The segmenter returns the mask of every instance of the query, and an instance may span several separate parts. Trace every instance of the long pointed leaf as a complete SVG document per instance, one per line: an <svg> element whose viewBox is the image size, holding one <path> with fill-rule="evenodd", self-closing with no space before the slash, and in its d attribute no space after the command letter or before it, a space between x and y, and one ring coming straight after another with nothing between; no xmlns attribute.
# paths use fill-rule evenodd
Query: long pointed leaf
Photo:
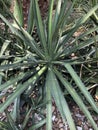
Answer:
<svg viewBox="0 0 98 130"><path fill-rule="evenodd" d="M11 85L12 85L21 80L28 76L32 75L33 74L39 70L39 67L38 67L34 69L34 72L33 70L29 72L29 71L25 73L21 74L16 77L12 78L9 79L11 80L6 81L6 83L0 85L0 91L4 90L5 89Z"/></svg>
<svg viewBox="0 0 98 130"><path fill-rule="evenodd" d="M15 0L14 3L15 1L14 6L14 15L17 21L20 25L21 26L23 27L24 22L23 17L23 13L22 4L22 0L18 1L20 0ZM15 24L17 24L16 22Z"/></svg>
<svg viewBox="0 0 98 130"><path fill-rule="evenodd" d="M89 12L79 19L74 26L69 32L69 34L68 32L65 38L64 38L61 45L64 45L65 47L65 43L67 43L70 38L79 27L88 20L89 17L98 9L98 5L96 5L96 6L92 8ZM58 54L57 54L56 58L57 57L63 53L64 51L65 50L61 50L63 51ZM60 47L59 45L58 50Z"/></svg>
<svg viewBox="0 0 98 130"><path fill-rule="evenodd" d="M0 14L0 18L8 25L12 32L13 33L14 33L21 38L24 42L25 44L26 42L26 45L31 47L37 54L43 58L44 58L43 54L41 50L40 48L39 50L39 48L32 36L26 31L22 28L20 26L21 30L18 29L13 26L5 17Z"/></svg>
<svg viewBox="0 0 98 130"><path fill-rule="evenodd" d="M32 108L30 108L30 109L27 113L24 120L22 125L22 129L24 129L29 119L30 114L32 110Z"/></svg>
<svg viewBox="0 0 98 130"><path fill-rule="evenodd" d="M11 116L6 110L5 112L7 116L7 118L11 128L9 129L14 130L19 130L16 126L14 121Z"/></svg>
<svg viewBox="0 0 98 130"><path fill-rule="evenodd" d="M87 90L85 86L77 74L71 66L72 65L68 64L65 63L64 65L67 70L70 74L74 80L76 84L79 88L83 94L86 98L89 103L90 103L94 110L98 113L98 109L93 99L90 94Z"/></svg>
<svg viewBox="0 0 98 130"><path fill-rule="evenodd" d="M97 126L92 117L88 110L84 104L80 97L75 90L68 81L64 78L63 77L60 72L58 72L55 68L55 72L57 76L61 82L65 87L66 89L75 101L78 105L80 108L84 113L90 121L95 130L97 130Z"/></svg>
<svg viewBox="0 0 98 130"><path fill-rule="evenodd" d="M48 21L48 26L47 39L49 50L50 55L52 55L52 14L53 8L54 0L50 0L49 3L49 8Z"/></svg>
<svg viewBox="0 0 98 130"><path fill-rule="evenodd" d="M14 101L13 111L11 113L11 117L13 118L14 122L17 122L20 118L20 108L19 110L20 104L20 96L18 96Z"/></svg>
<svg viewBox="0 0 98 130"><path fill-rule="evenodd" d="M51 69L49 69L47 78L48 78L49 81L47 82L50 82L50 90L53 97L59 110L64 121L65 121L65 123L67 118L67 121L71 130L76 130L72 117L67 103L60 88L59 84L55 75Z"/></svg>
<svg viewBox="0 0 98 130"><path fill-rule="evenodd" d="M75 45L70 49L68 49L69 46L64 48L60 51L59 52L60 53L56 53L58 54L54 57L56 58L60 56L62 56L62 53L64 57L65 56L72 54L73 52L77 52L76 51L86 47L90 45L95 43L95 40L98 41L98 36L96 36L91 38L90 38L84 41L85 42L81 42L77 45ZM80 36L82 37L78 37L81 38L83 38L83 35ZM78 40L78 38L77 39L75 40ZM60 48L58 49L60 50ZM88 33L88 32L87 31L87 33ZM85 32L85 34L86 34L86 33ZM74 40L74 42L75 42L75 41ZM73 44L74 44L74 43L73 42ZM60 47L60 46L59 45L59 47Z"/></svg>
<svg viewBox="0 0 98 130"><path fill-rule="evenodd" d="M5 42L4 42L0 52L0 58L2 56L8 46L10 42L11 41L5 40Z"/></svg>
<svg viewBox="0 0 98 130"><path fill-rule="evenodd" d="M43 73L46 69L46 66L45 66L39 70L38 73L37 73L31 78L26 82L23 84L22 83L18 84L18 85L15 92L10 95L4 103L0 105L0 112L4 111L13 101L14 100L26 89L28 88L30 84L35 84L37 80Z"/></svg>
<svg viewBox="0 0 98 130"><path fill-rule="evenodd" d="M50 82L48 78L48 75L46 78L46 85L45 83L46 91L46 95L47 105L46 103L47 107L47 119L46 122L47 120L46 125L46 129L48 130L52 130L52 99L50 89Z"/></svg>
<svg viewBox="0 0 98 130"><path fill-rule="evenodd" d="M34 17L33 6L33 2L34 1L30 0L30 5L28 18L27 29L28 32L30 32L28 33L32 35L32 33L34 26L35 21Z"/></svg>
<svg viewBox="0 0 98 130"><path fill-rule="evenodd" d="M41 43L44 49L46 56L47 58L48 53L46 43L46 39L43 25L41 16L38 4L38 1L36 0L34 0L33 4L35 5L33 6L35 15L37 28L38 30L38 34L40 38Z"/></svg>
<svg viewBox="0 0 98 130"><path fill-rule="evenodd" d="M61 5L62 1L61 0L57 0L57 7L55 13L55 15L53 21L53 27L52 25L53 30L53 34L54 34L57 27L58 20L60 13L61 9Z"/></svg>
<svg viewBox="0 0 98 130"><path fill-rule="evenodd" d="M72 4L71 1L67 1L67 2L66 4L66 0L65 0L66 6L65 11L64 9L65 13L64 11L61 19L59 19L59 23L58 24L62 30L64 28L66 23L67 23L68 19L68 18L72 12L73 10L73 6L76 4L74 3L78 0L73 0Z"/></svg>
<svg viewBox="0 0 98 130"><path fill-rule="evenodd" d="M34 26L35 21L34 17L33 6L33 2L34 1L30 0L30 6L28 15L28 19L27 28L27 32L32 35L32 33Z"/></svg>
<svg viewBox="0 0 98 130"><path fill-rule="evenodd" d="M77 45L74 45L72 49L69 49L65 48L62 53L63 54L64 53L63 57L65 55L69 55L77 51L78 50L82 49L88 46L90 46L90 45L95 43L95 40L98 41L98 36L94 36L96 37L88 38L90 39L83 41L85 42L81 42ZM66 52L66 50L67 50L67 51Z"/></svg>
<svg viewBox="0 0 98 130"><path fill-rule="evenodd" d="M30 127L29 130L33 130L38 129L46 123L46 119L43 119L43 120L36 124Z"/></svg>
<svg viewBox="0 0 98 130"><path fill-rule="evenodd" d="M2 65L0 67L0 71L5 71L6 70L19 68L24 67L30 66L30 65L34 63L32 61L30 64L30 62L26 63L16 63L12 64ZM34 64L36 64L35 62Z"/></svg>
<svg viewBox="0 0 98 130"><path fill-rule="evenodd" d="M62 44L63 44L67 43L69 39L80 26L87 21L90 16L98 9L98 5L97 5L94 7L89 11L88 12L87 14L86 14L81 18L77 21L75 27L73 27L73 28L67 35Z"/></svg>

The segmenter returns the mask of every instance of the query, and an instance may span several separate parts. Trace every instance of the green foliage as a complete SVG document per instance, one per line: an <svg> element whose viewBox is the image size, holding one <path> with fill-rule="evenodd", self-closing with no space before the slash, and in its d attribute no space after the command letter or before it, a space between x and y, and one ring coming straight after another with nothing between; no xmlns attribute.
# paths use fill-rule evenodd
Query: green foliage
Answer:
<svg viewBox="0 0 98 130"><path fill-rule="evenodd" d="M82 1L78 1L78 3L76 5L77 8L79 8L79 10L81 10L87 13L89 10L91 8L98 4L98 0L91 0L85 1L87 0L80 0ZM98 10L96 10L90 17L93 22L98 26ZM80 6L78 6L78 5L79 5Z"/></svg>
<svg viewBox="0 0 98 130"><path fill-rule="evenodd" d="M23 11L22 7L23 9L22 1L21 0L19 1L20 0L15 0L14 5L14 10L13 8L14 12L14 16L19 23L22 28L23 26L23 22L24 24L23 17Z"/></svg>
<svg viewBox="0 0 98 130"><path fill-rule="evenodd" d="M3 3L2 4L2 0L0 0L0 14L1 12L4 16L8 16L8 13ZM11 4L11 0L3 0L3 1L8 8L10 8Z"/></svg>
<svg viewBox="0 0 98 130"><path fill-rule="evenodd" d="M29 119L29 115L31 111L37 111L41 117L41 121L38 123L33 123L33 126L30 127L29 130L33 129L37 129L46 123L47 130L52 130L52 100L53 98L59 111L65 123L67 119L67 121L71 130L76 130L76 127L72 118L70 110L67 101L66 96L64 96L64 91L69 93L74 100L90 121L94 129L97 130L97 126L92 117L88 108L86 105L88 103L96 113L98 113L98 109L92 97L86 88L85 84L79 76L78 72L75 68L80 65L85 63L89 64L89 62L97 62L98 56L94 58L87 58L89 54L87 50L88 47L95 45L95 41L98 42L98 35L92 36L91 37L91 33L95 32L98 28L97 26L92 28L77 37L74 37L74 33L79 29L79 27L83 26L92 14L98 9L98 4L89 10L87 14L73 22L71 16L73 9L76 0L73 1L71 5L67 9L68 1L66 0L63 3L59 0L57 2L56 10L54 16L52 15L53 9L54 0L50 0L49 7L49 12L46 20L42 22L42 19L39 8L37 0L30 0L29 18L28 16L27 31L20 25L21 19L17 21L14 16L13 18L16 22L17 26L15 27L0 13L0 17L6 24L10 29L12 33L7 34L13 38L9 40L8 44L2 46L0 58L4 56L7 57L14 57L12 58L3 59L3 61L8 61L1 64L0 68L0 72L5 73L4 77L6 77L6 81L4 84L3 79L0 86L0 91L7 90L12 87L13 93L6 95L6 101L0 104L0 112L3 112L12 102L14 105L14 109L12 113L11 112L12 116L6 112L9 122L11 129L18 130L23 130L25 127ZM27 101L29 106L27 109L25 118L20 128L18 125L14 124L14 120L16 123L19 117L19 110L21 103ZM37 43L32 34L35 25L37 31L39 40ZM31 96L36 87L39 91L37 98L35 99ZM45 118L44 114L38 111L39 109L44 110L46 109L47 116ZM7 47L15 49L13 53L9 48L10 53L6 54ZM20 13L18 18L22 17ZM81 92L84 97L83 98L80 94ZM83 99L86 98L86 104ZM72 57L72 55L73 54L76 56ZM85 52L81 54L85 49ZM32 113L32 119L34 116Z"/></svg>

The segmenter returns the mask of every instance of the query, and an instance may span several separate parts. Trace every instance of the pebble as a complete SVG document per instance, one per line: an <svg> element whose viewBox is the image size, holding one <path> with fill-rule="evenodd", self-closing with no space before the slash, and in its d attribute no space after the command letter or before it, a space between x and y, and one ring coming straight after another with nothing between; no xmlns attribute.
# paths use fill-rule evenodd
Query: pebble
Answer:
<svg viewBox="0 0 98 130"><path fill-rule="evenodd" d="M81 126L82 125L82 121L80 120L78 120L76 124L79 126Z"/></svg>
<svg viewBox="0 0 98 130"><path fill-rule="evenodd" d="M89 130L88 126L85 124L83 127L84 130Z"/></svg>
<svg viewBox="0 0 98 130"><path fill-rule="evenodd" d="M82 130L82 127L77 126L77 130Z"/></svg>
<svg viewBox="0 0 98 130"><path fill-rule="evenodd" d="M92 127L91 123L88 119L87 124L89 128Z"/></svg>
<svg viewBox="0 0 98 130"><path fill-rule="evenodd" d="M62 120L60 118L57 123L58 124L62 122Z"/></svg>
<svg viewBox="0 0 98 130"><path fill-rule="evenodd" d="M62 128L60 128L60 130L65 130Z"/></svg>
<svg viewBox="0 0 98 130"><path fill-rule="evenodd" d="M54 114L52 117L52 121L55 121L56 116Z"/></svg>
<svg viewBox="0 0 98 130"><path fill-rule="evenodd" d="M59 121L58 120L58 118L55 118L55 122Z"/></svg>
<svg viewBox="0 0 98 130"><path fill-rule="evenodd" d="M60 123L59 126L59 128L62 128L64 126L63 123Z"/></svg>
<svg viewBox="0 0 98 130"><path fill-rule="evenodd" d="M52 106L52 112L56 111L55 110L55 106Z"/></svg>

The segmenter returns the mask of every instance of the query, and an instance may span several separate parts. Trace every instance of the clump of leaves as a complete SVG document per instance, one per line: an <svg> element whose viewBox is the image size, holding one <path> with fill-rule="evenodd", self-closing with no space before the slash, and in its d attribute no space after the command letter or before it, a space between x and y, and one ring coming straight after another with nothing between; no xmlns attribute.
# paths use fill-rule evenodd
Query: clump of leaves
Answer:
<svg viewBox="0 0 98 130"><path fill-rule="evenodd" d="M98 36L87 38L88 35L98 29L98 27L93 28L89 31L85 32L77 37L76 38L73 36L77 29L85 23L94 12L98 9L98 5L94 6L89 12L82 17L73 22L74 21L68 20L71 19L71 14L76 0L74 0L68 8L68 1L64 0L63 3L59 0L57 2L56 9L54 15L52 15L54 0L49 0L49 11L46 22L42 20L37 0L31 0L30 3L29 15L28 19L27 30L25 30L21 27L20 20L19 22L13 17L17 24L18 28L13 26L1 13L0 18L6 23L11 30L15 39L12 46L13 46L15 51L13 60L8 60L7 64L0 66L0 71L5 72L10 75L6 83L2 83L0 87L0 91L6 90L12 87L13 91L10 95L6 96L6 101L0 104L0 112L3 112L13 101L14 105L14 112L13 110L14 117L14 121L17 117L17 115L19 108L19 101L21 96L24 95L31 98L30 106L30 110L28 111L21 128L12 126L13 129L24 129L25 126L28 120L28 116L30 111L38 108L42 108L42 106L46 107L46 117L47 118L43 117L41 122L34 126L28 129L37 129L46 122L46 130L52 130L52 98L53 98L60 113L65 123L67 119L67 121L71 130L76 130L76 127L72 118L71 114L66 98L64 95L62 87L68 92L80 108L90 121L94 129L97 130L97 125L94 121L91 115L82 98L79 94L80 91L95 112L98 113L98 109L92 97L86 88L84 84L78 75L77 71L74 69L76 65L89 62L97 62L97 58L92 59L86 59L87 54L83 53L82 57L79 52L95 43L95 38L98 42ZM31 95L35 87L41 90L39 98L36 103ZM39 40L39 42L36 42L32 35L34 25L36 26ZM68 78L70 76L78 90L74 88L73 83L72 85ZM12 117L7 113L10 124L13 124ZM74 57L72 56L74 53Z"/></svg>
<svg viewBox="0 0 98 130"><path fill-rule="evenodd" d="M5 16L9 16L7 11L6 10L5 6L3 5L2 0L0 0L0 13L1 13ZM11 0L3 0L3 1L6 5L9 9L11 5Z"/></svg>
<svg viewBox="0 0 98 130"><path fill-rule="evenodd" d="M85 13L86 12L87 13L89 9L93 7L98 4L98 0L89 0L87 1L83 1L81 5L81 6ZM98 10L96 10L90 17L94 24L98 26ZM85 7L85 5L86 5L86 6Z"/></svg>

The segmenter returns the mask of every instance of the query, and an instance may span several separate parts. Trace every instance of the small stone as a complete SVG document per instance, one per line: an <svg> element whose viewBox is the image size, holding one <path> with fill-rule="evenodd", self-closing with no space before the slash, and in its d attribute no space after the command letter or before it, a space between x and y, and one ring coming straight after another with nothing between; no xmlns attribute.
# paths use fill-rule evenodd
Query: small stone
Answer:
<svg viewBox="0 0 98 130"><path fill-rule="evenodd" d="M96 122L98 120L96 116L93 116L93 118Z"/></svg>
<svg viewBox="0 0 98 130"><path fill-rule="evenodd" d="M56 111L55 110L55 106L52 106L52 112Z"/></svg>
<svg viewBox="0 0 98 130"><path fill-rule="evenodd" d="M90 129L92 126L89 120L88 120L87 124Z"/></svg>
<svg viewBox="0 0 98 130"><path fill-rule="evenodd" d="M55 116L54 114L52 117L52 121L54 121L56 117Z"/></svg>
<svg viewBox="0 0 98 130"><path fill-rule="evenodd" d="M60 128L60 130L65 130L62 128Z"/></svg>
<svg viewBox="0 0 98 130"><path fill-rule="evenodd" d="M82 125L82 121L80 119L78 122L77 120L77 125L80 126Z"/></svg>
<svg viewBox="0 0 98 130"><path fill-rule="evenodd" d="M82 130L82 127L77 126L77 130Z"/></svg>
<svg viewBox="0 0 98 130"><path fill-rule="evenodd" d="M94 130L91 128L89 128L89 130Z"/></svg>
<svg viewBox="0 0 98 130"><path fill-rule="evenodd" d="M83 129L85 130L89 130L88 126L85 124L84 123Z"/></svg>
<svg viewBox="0 0 98 130"><path fill-rule="evenodd" d="M62 128L64 126L63 123L60 123L59 126L59 128Z"/></svg>
<svg viewBox="0 0 98 130"><path fill-rule="evenodd" d="M55 118L55 122L59 121L58 120L58 118Z"/></svg>

